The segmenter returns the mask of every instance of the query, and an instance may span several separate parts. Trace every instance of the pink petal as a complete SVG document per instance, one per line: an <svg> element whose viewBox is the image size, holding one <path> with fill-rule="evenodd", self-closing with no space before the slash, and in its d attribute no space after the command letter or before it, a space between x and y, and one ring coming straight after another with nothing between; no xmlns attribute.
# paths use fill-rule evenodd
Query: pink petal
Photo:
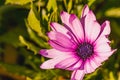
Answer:
<svg viewBox="0 0 120 80"><path fill-rule="evenodd" d="M101 36L104 35L109 35L111 30L110 29L110 22L109 21L105 21L101 26L101 30L102 30Z"/></svg>
<svg viewBox="0 0 120 80"><path fill-rule="evenodd" d="M56 49L64 52L64 51L67 52L71 52L75 50L73 49L64 47L61 45L57 44L58 42L51 40L48 41L48 42L52 47Z"/></svg>
<svg viewBox="0 0 120 80"><path fill-rule="evenodd" d="M73 37L75 38L76 36L78 40L81 39L85 38L84 37L84 34L82 24L81 24L79 19L77 18L78 17L73 14L69 14L63 11L61 13L61 19L63 23L67 25L70 29L67 28L67 30L72 31L72 34L76 35ZM74 40L75 40L75 39L74 38ZM78 42L78 41L77 40L77 42Z"/></svg>
<svg viewBox="0 0 120 80"><path fill-rule="evenodd" d="M41 51L40 49L40 54L45 57L52 58L58 57L58 56L62 55L66 56L70 55L74 55L74 54L67 52L62 52L55 49L51 49L47 50L46 49L42 49Z"/></svg>
<svg viewBox="0 0 120 80"><path fill-rule="evenodd" d="M70 47L74 45L73 41L72 43L71 41L68 37L61 33L52 31L48 33L48 37L52 40L54 40L58 42L58 44L62 45L62 46L70 48Z"/></svg>
<svg viewBox="0 0 120 80"><path fill-rule="evenodd" d="M97 21L96 20L96 18L94 14L90 9L89 11L86 15L85 18L85 22ZM86 25L86 24L85 23L85 25Z"/></svg>
<svg viewBox="0 0 120 80"><path fill-rule="evenodd" d="M72 25L69 23L70 14L69 14L66 12L62 11L60 14L62 22L63 23L67 25L68 26Z"/></svg>
<svg viewBox="0 0 120 80"><path fill-rule="evenodd" d="M78 61L73 65L67 68L67 70L74 70L79 69L82 64L82 60L81 59Z"/></svg>
<svg viewBox="0 0 120 80"><path fill-rule="evenodd" d="M100 32L101 26L97 23L99 22L93 21L88 20L88 21L85 22L85 33L86 41L89 41L87 42L91 41L92 42L96 40Z"/></svg>
<svg viewBox="0 0 120 80"><path fill-rule="evenodd" d="M93 27L92 28L96 26L91 26L93 23L93 21L96 21L96 18L93 12L91 10L85 15L87 16L82 17L83 19L85 28L89 27Z"/></svg>
<svg viewBox="0 0 120 80"><path fill-rule="evenodd" d="M100 66L101 66L101 63L94 60L94 58L91 58L90 61L91 66L94 70Z"/></svg>
<svg viewBox="0 0 120 80"><path fill-rule="evenodd" d="M74 33L78 39L83 40L84 38L84 34L83 27L80 21L77 17L76 15L72 14L70 16L70 22L72 26L73 29L72 29Z"/></svg>
<svg viewBox="0 0 120 80"><path fill-rule="evenodd" d="M102 52L107 52L111 51L111 48L108 43L104 43L100 44L96 44L94 47L94 51L95 53Z"/></svg>
<svg viewBox="0 0 120 80"><path fill-rule="evenodd" d="M73 56L74 55L70 55L64 56L65 55L61 55L59 56L54 58L46 61L42 64L41 64L40 68L45 69L52 69L56 67L54 66L60 62L65 59Z"/></svg>
<svg viewBox="0 0 120 80"><path fill-rule="evenodd" d="M73 28L71 24L72 21L76 18L78 17L74 16L74 14L69 14L66 12L62 11L60 14L62 22L63 23L67 25L72 31L73 29Z"/></svg>
<svg viewBox="0 0 120 80"><path fill-rule="evenodd" d="M83 80L84 74L85 76L84 70L74 70L71 77L71 80Z"/></svg>
<svg viewBox="0 0 120 80"><path fill-rule="evenodd" d="M85 37L86 41L89 41L87 42L91 41L92 42L97 39L98 36L100 32L101 27L96 20L96 18L93 12L91 11L90 10L86 16L82 18L81 22L85 29Z"/></svg>
<svg viewBox="0 0 120 80"><path fill-rule="evenodd" d="M95 69L99 67L100 65L101 67L101 61L97 61L99 60L97 58L99 57L93 56L91 58L87 59L85 65L84 64L84 69L86 74L89 73L91 73L95 71Z"/></svg>
<svg viewBox="0 0 120 80"><path fill-rule="evenodd" d="M104 36L102 36L98 38L93 44L95 46L100 46L102 44L106 43L110 43L110 41L108 40L109 39Z"/></svg>
<svg viewBox="0 0 120 80"><path fill-rule="evenodd" d="M81 17L83 17L87 15L89 11L89 9L88 5L85 5L82 11Z"/></svg>
<svg viewBox="0 0 120 80"><path fill-rule="evenodd" d="M107 52L99 53L100 52L96 53L96 54L101 57L108 57L112 55L116 50L117 52L117 49L115 49L109 52Z"/></svg>
<svg viewBox="0 0 120 80"><path fill-rule="evenodd" d="M55 22L54 22L50 23L50 24L53 31L59 32L67 36L68 37L69 37L67 33L68 31L65 27Z"/></svg>
<svg viewBox="0 0 120 80"><path fill-rule="evenodd" d="M100 37L95 41L93 45L94 45L94 52L102 52L111 51L111 47L109 45L110 41L108 40L109 39L104 36L102 36Z"/></svg>
<svg viewBox="0 0 120 80"><path fill-rule="evenodd" d="M71 29L69 29L67 28L68 31L72 31L74 34L75 32L72 25L71 26L71 22L76 18L76 16L72 16L72 14L68 14L67 12L62 11L60 15L61 17L62 23L63 23ZM75 33L75 35L76 35L76 34Z"/></svg>
<svg viewBox="0 0 120 80"><path fill-rule="evenodd" d="M45 69L53 69L56 64L60 62L59 58L58 60L56 59L51 59L49 60L48 60L41 64L40 68Z"/></svg>
<svg viewBox="0 0 120 80"><path fill-rule="evenodd" d="M68 49L73 49L77 46L72 42L71 41L68 37L61 33L52 31L48 33L48 36L51 40L48 42L52 41L52 43L50 45L55 48L58 49L57 46L60 47Z"/></svg>
<svg viewBox="0 0 120 80"><path fill-rule="evenodd" d="M74 57L70 57L63 60L54 66L57 68L65 69L70 66L76 63L79 59L78 58L73 56Z"/></svg>
<svg viewBox="0 0 120 80"><path fill-rule="evenodd" d="M86 74L89 73L91 73L95 70L90 63L90 60L88 58L85 63L84 68Z"/></svg>
<svg viewBox="0 0 120 80"><path fill-rule="evenodd" d="M94 60L95 58L96 60L96 61L101 63L109 58L116 50L117 49L107 52L101 52L95 53ZM96 59L96 58L97 58L98 59Z"/></svg>
<svg viewBox="0 0 120 80"><path fill-rule="evenodd" d="M91 57L93 58L92 59L97 62L99 63L103 63L101 62L105 61L105 59L103 60L104 59L100 59L102 58L96 55L95 55Z"/></svg>

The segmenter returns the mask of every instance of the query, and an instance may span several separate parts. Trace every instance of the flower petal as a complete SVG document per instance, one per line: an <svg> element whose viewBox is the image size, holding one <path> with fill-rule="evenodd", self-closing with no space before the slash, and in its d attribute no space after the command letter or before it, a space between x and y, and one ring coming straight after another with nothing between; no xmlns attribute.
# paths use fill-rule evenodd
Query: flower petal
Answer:
<svg viewBox="0 0 120 80"><path fill-rule="evenodd" d="M94 71L94 69L90 63L90 61L91 60L87 59L84 65L84 69L86 74L89 73L90 73Z"/></svg>
<svg viewBox="0 0 120 80"><path fill-rule="evenodd" d="M40 68L45 69L52 69L56 67L54 66L63 60L72 56L74 55L70 55L64 56L65 55L61 55L59 56L54 58L46 61L42 64L41 64Z"/></svg>
<svg viewBox="0 0 120 80"><path fill-rule="evenodd" d="M93 21L96 21L96 18L94 14L90 9L89 12L86 14L85 19L86 17L85 22Z"/></svg>
<svg viewBox="0 0 120 80"><path fill-rule="evenodd" d="M73 40L77 39L75 38L76 36L75 32L71 23L75 18L78 18L72 14L68 14L67 12L62 11L60 15L61 17L62 23L65 24L65 28L70 32L71 32L72 36L73 34L75 39ZM67 26L69 27L66 27Z"/></svg>
<svg viewBox="0 0 120 80"><path fill-rule="evenodd" d="M88 15L88 18L92 20L96 20L96 18L93 12L90 10L89 9L88 5L85 5L82 11L81 17L83 18L84 17L87 15Z"/></svg>
<svg viewBox="0 0 120 80"><path fill-rule="evenodd" d="M103 60L104 59L100 59L102 58L97 55L93 55L92 58L93 60L99 63L103 63L101 62L105 61L105 59Z"/></svg>
<svg viewBox="0 0 120 80"><path fill-rule="evenodd" d="M68 28L66 27L67 30L70 31L74 35L74 38L77 37L77 39L83 39L84 38L84 31L83 30L82 24L80 23L80 20L77 18L77 16L73 14L69 14L63 11L61 12L61 20L62 20L62 22L67 26L68 26ZM69 29L68 28L69 28ZM78 42L78 41L77 42Z"/></svg>
<svg viewBox="0 0 120 80"><path fill-rule="evenodd" d="M111 30L110 29L110 22L106 20L101 26L101 31L102 29L101 35L109 35Z"/></svg>
<svg viewBox="0 0 120 80"><path fill-rule="evenodd" d="M69 23L70 14L66 13L68 12L62 11L60 14L62 22L63 23L67 25L68 26L72 25Z"/></svg>
<svg viewBox="0 0 120 80"><path fill-rule="evenodd" d="M68 37L69 37L67 33L68 31L65 27L55 22L51 22L53 23L50 23L50 25L53 31L59 32L67 36Z"/></svg>
<svg viewBox="0 0 120 80"><path fill-rule="evenodd" d="M85 76L84 70L74 70L71 77L71 80L83 80L84 74Z"/></svg>
<svg viewBox="0 0 120 80"><path fill-rule="evenodd" d="M41 64L40 68L45 69L53 69L56 64L60 62L60 60L58 59L52 59L48 60Z"/></svg>
<svg viewBox="0 0 120 80"><path fill-rule="evenodd" d="M65 69L70 66L75 64L79 59L73 56L68 58L67 58L63 60L54 66L57 68Z"/></svg>
<svg viewBox="0 0 120 80"><path fill-rule="evenodd" d="M63 26L55 22L53 22L50 24L53 31L59 32L63 34L73 41L74 42L75 42L75 38L73 36L70 32L69 30L68 30Z"/></svg>
<svg viewBox="0 0 120 80"><path fill-rule="evenodd" d="M56 49L64 52L65 51L66 52L70 52L75 51L73 49L64 47L63 46L58 44L58 42L51 40L48 41L48 42L52 47Z"/></svg>
<svg viewBox="0 0 120 80"><path fill-rule="evenodd" d="M74 70L79 69L82 64L82 60L80 58L75 64L67 68L67 70Z"/></svg>
<svg viewBox="0 0 120 80"><path fill-rule="evenodd" d="M99 46L102 44L106 43L110 43L110 41L108 40L109 39L104 36L102 36L98 38L93 44L95 47L96 45Z"/></svg>
<svg viewBox="0 0 120 80"><path fill-rule="evenodd" d="M101 52L95 53L96 56L95 57L96 61L101 62L101 63L109 58L116 50L115 48L114 50L107 52ZM99 59L96 59L97 58Z"/></svg>
<svg viewBox="0 0 120 80"><path fill-rule="evenodd" d="M94 70L100 66L101 66L101 63L94 60L94 58L91 58L90 61L91 66Z"/></svg>
<svg viewBox="0 0 120 80"><path fill-rule="evenodd" d="M88 5L85 5L82 11L81 17L83 17L87 15L89 11L89 9Z"/></svg>
<svg viewBox="0 0 120 80"><path fill-rule="evenodd" d="M96 53L96 54L101 57L108 57L112 55L116 50L117 52L117 49L115 49L109 52L107 52L99 53L100 52Z"/></svg>
<svg viewBox="0 0 120 80"><path fill-rule="evenodd" d="M52 31L48 33L48 36L51 40L48 42L52 41L51 44L51 46L57 49L58 49L57 46L60 47L68 49L72 49L70 51L76 47L76 45L72 42L71 41L68 37L61 33Z"/></svg>
<svg viewBox="0 0 120 80"><path fill-rule="evenodd" d="M76 15L72 14L70 16L70 22L72 26L73 30L72 28L74 34L75 34L79 41L80 40L84 40L84 32L83 27L80 21L77 17Z"/></svg>
<svg viewBox="0 0 120 80"><path fill-rule="evenodd" d="M93 42L97 39L97 38L100 32L101 27L97 21L89 21L91 20L85 22L86 25L85 26L85 37L86 41L90 42L88 41Z"/></svg>
<svg viewBox="0 0 120 80"><path fill-rule="evenodd" d="M68 37L61 33L52 31L48 33L48 38L49 36L50 40L54 40L58 42L60 44L65 47L70 47L74 45L73 41L72 43L71 41Z"/></svg>
<svg viewBox="0 0 120 80"><path fill-rule="evenodd" d="M55 49L51 49L47 50L46 49L42 49L41 51L40 49L40 54L45 57L52 58L59 57L57 56L63 55L65 56L72 55L74 54L67 52L62 52Z"/></svg>
<svg viewBox="0 0 120 80"><path fill-rule="evenodd" d="M104 43L100 44L96 44L94 47L94 51L95 53L102 52L107 52L111 51L111 48L108 43Z"/></svg>

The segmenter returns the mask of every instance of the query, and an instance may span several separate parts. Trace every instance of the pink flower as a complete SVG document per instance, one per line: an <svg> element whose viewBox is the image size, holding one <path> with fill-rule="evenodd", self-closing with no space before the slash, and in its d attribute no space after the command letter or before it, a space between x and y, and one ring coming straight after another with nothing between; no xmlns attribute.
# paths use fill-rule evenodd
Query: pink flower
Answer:
<svg viewBox="0 0 120 80"><path fill-rule="evenodd" d="M96 20L96 18L93 12L90 10L89 9L87 5L86 4L82 12L81 19L79 20L76 15L72 14L68 14L67 12L62 11L60 15L62 20L63 26L55 22L53 22L50 24L52 29L48 34L49 39L50 37L49 44L54 48L47 50L46 49L40 50L40 54L51 59L45 62L40 66L42 69L46 69L59 68L73 71L71 78L71 80L82 80L85 74L93 72L97 68L101 65L101 63L109 58L116 50L111 50L111 48L109 44L110 42L107 37L110 33L110 23L109 21L105 21L101 26Z"/></svg>

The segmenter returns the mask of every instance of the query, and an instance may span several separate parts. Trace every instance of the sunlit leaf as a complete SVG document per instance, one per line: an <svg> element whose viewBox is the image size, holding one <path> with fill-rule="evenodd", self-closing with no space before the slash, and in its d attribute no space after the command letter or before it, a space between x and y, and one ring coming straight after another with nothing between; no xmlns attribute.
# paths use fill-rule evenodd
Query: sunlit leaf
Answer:
<svg viewBox="0 0 120 80"><path fill-rule="evenodd" d="M21 36L19 36L19 39L22 44L26 46L27 46L28 49L32 51L36 54L37 54L40 49L40 48L37 47L33 44L27 41Z"/></svg>
<svg viewBox="0 0 120 80"><path fill-rule="evenodd" d="M120 80L120 72L118 72L118 80Z"/></svg>
<svg viewBox="0 0 120 80"><path fill-rule="evenodd" d="M26 77L26 80L33 80L29 77Z"/></svg>
<svg viewBox="0 0 120 80"><path fill-rule="evenodd" d="M49 47L48 43L43 40L43 39L36 35L34 31L31 29L27 23L27 20L26 22L27 30L29 35L31 39L37 43L40 47L44 48L48 48Z"/></svg>
<svg viewBox="0 0 120 80"><path fill-rule="evenodd" d="M46 36L43 34L42 29L39 18L38 13L33 4L31 4L31 8L29 14L28 15L28 19L27 17L28 24L32 30L33 29L36 33L37 31L38 35L46 39Z"/></svg>
<svg viewBox="0 0 120 80"><path fill-rule="evenodd" d="M88 5L90 6L97 0L88 0Z"/></svg>
<svg viewBox="0 0 120 80"><path fill-rule="evenodd" d="M67 1L65 0L63 0L65 8L67 9Z"/></svg>
<svg viewBox="0 0 120 80"><path fill-rule="evenodd" d="M57 15L58 17L57 10L54 10L51 14L49 19L49 23L55 21L56 21L57 23L58 19Z"/></svg>
<svg viewBox="0 0 120 80"><path fill-rule="evenodd" d="M73 0L70 0L68 4L68 5L67 9L69 13L72 8L72 5L73 1L72 3Z"/></svg>
<svg viewBox="0 0 120 80"><path fill-rule="evenodd" d="M40 21L35 17L39 17L37 16L36 16L33 10L34 9L31 9L28 16L27 21L28 19L28 23L33 30L40 34L41 34L40 31L41 33Z"/></svg>
<svg viewBox="0 0 120 80"><path fill-rule="evenodd" d="M48 21L48 15L46 15L46 12L44 8L42 11L42 16L43 14L42 18L44 21L44 19Z"/></svg>
<svg viewBox="0 0 120 80"><path fill-rule="evenodd" d="M17 4L22 5L26 4L34 0L6 0L5 4L9 4L9 3L13 4Z"/></svg>
<svg viewBox="0 0 120 80"><path fill-rule="evenodd" d="M105 14L106 16L119 18L120 16L120 8L112 8L110 9L105 12Z"/></svg>
<svg viewBox="0 0 120 80"><path fill-rule="evenodd" d="M108 80L115 80L113 73L114 72L110 72L109 75L110 79Z"/></svg>
<svg viewBox="0 0 120 80"><path fill-rule="evenodd" d="M47 8L49 12L52 8L53 10L57 9L57 5L56 0L49 0L47 4Z"/></svg>

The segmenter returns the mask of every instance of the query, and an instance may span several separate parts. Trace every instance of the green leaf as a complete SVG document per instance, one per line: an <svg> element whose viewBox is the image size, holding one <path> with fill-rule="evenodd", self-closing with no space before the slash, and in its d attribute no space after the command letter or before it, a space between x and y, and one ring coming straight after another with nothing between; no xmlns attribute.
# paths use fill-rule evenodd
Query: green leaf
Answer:
<svg viewBox="0 0 120 80"><path fill-rule="evenodd" d="M113 72L110 72L109 75L110 79L108 80L116 80L114 77Z"/></svg>
<svg viewBox="0 0 120 80"><path fill-rule="evenodd" d="M47 23L53 22L57 22L58 21L58 17L57 10L54 10L51 14L49 20L49 22ZM50 30L50 29L49 28L49 30Z"/></svg>
<svg viewBox="0 0 120 80"><path fill-rule="evenodd" d="M49 0L47 6L48 11L52 10L50 9L56 10L57 8L57 4L56 0Z"/></svg>
<svg viewBox="0 0 120 80"><path fill-rule="evenodd" d="M9 4L9 3L13 4L17 4L22 5L26 4L34 0L6 0L5 4Z"/></svg>
<svg viewBox="0 0 120 80"><path fill-rule="evenodd" d="M120 8L110 8L112 9L108 9L105 13L106 16L111 17L119 18L120 16Z"/></svg>
<svg viewBox="0 0 120 80"><path fill-rule="evenodd" d="M33 44L27 41L23 38L24 37L20 35L19 38L20 42L24 45L27 46L28 49L34 52L34 54L37 54L40 49L40 48L37 47Z"/></svg>
<svg viewBox="0 0 120 80"><path fill-rule="evenodd" d="M29 69L24 66L20 66L15 64L7 64L0 61L0 68L8 72L15 73L23 75L29 75L31 73L36 73L34 71Z"/></svg>
<svg viewBox="0 0 120 80"><path fill-rule="evenodd" d="M27 77L26 80L33 80L29 77Z"/></svg>
<svg viewBox="0 0 120 80"><path fill-rule="evenodd" d="M32 8L30 11L27 19L28 23L32 29L38 33L38 34L42 34L43 33L39 31L41 31L40 22L36 17L35 13L34 12Z"/></svg>
<svg viewBox="0 0 120 80"><path fill-rule="evenodd" d="M64 5L67 10L67 1L65 0L63 0Z"/></svg>
<svg viewBox="0 0 120 80"><path fill-rule="evenodd" d="M4 34L2 35L0 35L0 43L5 43L13 45L15 47L21 46L22 45L19 40L19 35L25 35L26 34L25 30L21 29L23 28L17 27L15 28L10 30Z"/></svg>
<svg viewBox="0 0 120 80"><path fill-rule="evenodd" d="M88 5L90 6L97 0L88 0Z"/></svg>
<svg viewBox="0 0 120 80"><path fill-rule="evenodd" d="M40 47L44 48L48 48L49 46L47 42L46 42L41 38L37 35L35 33L29 26L27 23L27 20L26 22L27 30L29 35L31 39L37 43Z"/></svg>
<svg viewBox="0 0 120 80"><path fill-rule="evenodd" d="M72 2L73 4L72 0L70 0L68 4L67 10L68 10L69 13L72 8Z"/></svg>
<svg viewBox="0 0 120 80"><path fill-rule="evenodd" d="M119 24L115 21L112 21L111 23L111 27L116 36L113 36L117 38L120 37L120 28Z"/></svg>
<svg viewBox="0 0 120 80"><path fill-rule="evenodd" d="M32 2L31 7L30 12L29 12L27 20L29 27L33 30L38 33L39 36L45 39L47 39L47 37L43 34L42 29L39 18L38 13L33 4Z"/></svg>
<svg viewBox="0 0 120 80"><path fill-rule="evenodd" d="M96 75L97 75L98 71L98 68L96 71L88 75L89 74L86 75L85 80L89 80Z"/></svg>

